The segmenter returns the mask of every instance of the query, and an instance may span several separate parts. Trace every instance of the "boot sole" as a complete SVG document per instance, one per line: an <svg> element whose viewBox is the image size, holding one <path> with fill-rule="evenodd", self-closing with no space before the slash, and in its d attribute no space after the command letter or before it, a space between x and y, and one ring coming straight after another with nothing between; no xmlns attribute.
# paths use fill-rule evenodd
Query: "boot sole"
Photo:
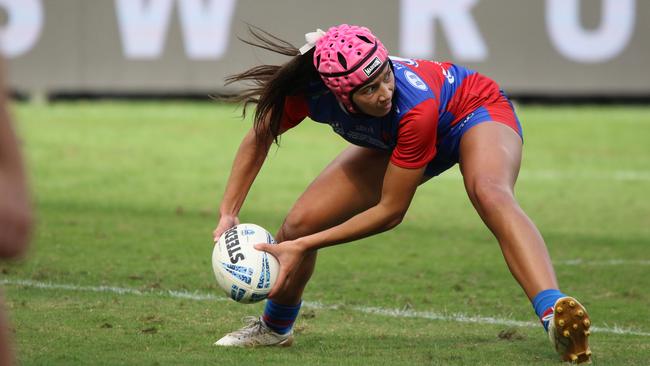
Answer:
<svg viewBox="0 0 650 366"><path fill-rule="evenodd" d="M591 362L591 357L592 353L588 345L589 329L591 325L591 321L584 306L572 297L565 297L558 300L554 307L554 323L556 331L556 343L563 344L565 351L560 355L563 361L581 364L579 363Z"/></svg>

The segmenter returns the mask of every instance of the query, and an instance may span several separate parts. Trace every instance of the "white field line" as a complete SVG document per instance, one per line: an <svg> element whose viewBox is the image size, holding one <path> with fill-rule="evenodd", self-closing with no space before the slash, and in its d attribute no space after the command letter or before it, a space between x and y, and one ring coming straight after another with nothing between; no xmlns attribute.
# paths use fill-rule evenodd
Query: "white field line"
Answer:
<svg viewBox="0 0 650 366"><path fill-rule="evenodd" d="M520 174L520 179L541 180L579 180L583 179L596 180L629 181L650 181L650 171L640 170L618 171L565 171L543 170L534 170L530 171L523 169Z"/></svg>
<svg viewBox="0 0 650 366"><path fill-rule="evenodd" d="M583 171L539 170L528 170L524 169L520 172L518 180L545 181L560 181L585 180L608 181L639 181L646 182L650 181L650 171L644 170L631 170L609 171ZM463 178L457 169L453 169L444 173L435 179L440 179L459 180Z"/></svg>
<svg viewBox="0 0 650 366"><path fill-rule="evenodd" d="M374 307L327 304L306 301L302 304L308 308L324 310L338 310L347 309L362 313L379 315L397 318L409 318L480 324L487 324L524 327L539 327L540 323L500 318L480 316L472 316L460 313L446 314L435 312L393 309ZM121 295L179 298L197 301L229 301L224 296L183 291L161 290L142 291L137 289L108 286L80 286L68 284L59 284L17 279L0 279L0 285L19 286L49 290L61 290L85 292L111 293ZM606 333L650 337L650 332L639 331L632 329L615 326L591 327L591 331Z"/></svg>
<svg viewBox="0 0 650 366"><path fill-rule="evenodd" d="M195 292L168 290L158 290L142 291L137 289L108 286L80 286L68 284L57 284L37 281L16 279L2 279L0 282L1 285L11 285L52 290L62 290L86 292L112 293L122 295L148 296L159 297L164 297L179 298L200 301L224 301L228 299L223 296L219 296L208 294L202 294Z"/></svg>
<svg viewBox="0 0 650 366"><path fill-rule="evenodd" d="M575 266L612 266L631 265L646 266L650 265L650 260L630 260L620 259L596 260L570 259L572 260L554 261L553 263L554 265Z"/></svg>

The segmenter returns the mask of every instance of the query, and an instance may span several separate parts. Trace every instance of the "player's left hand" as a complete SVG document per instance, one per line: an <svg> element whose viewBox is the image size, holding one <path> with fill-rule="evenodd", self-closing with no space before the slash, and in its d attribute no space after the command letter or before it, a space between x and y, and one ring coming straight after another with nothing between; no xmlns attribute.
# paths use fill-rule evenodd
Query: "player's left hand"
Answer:
<svg viewBox="0 0 650 366"><path fill-rule="evenodd" d="M256 244L255 249L261 250L271 254L278 260L280 266L278 275L274 286L269 294L268 298L272 298L281 293L285 288L287 284L291 283L295 274L305 257L306 253L303 248L294 241L285 241L278 244Z"/></svg>

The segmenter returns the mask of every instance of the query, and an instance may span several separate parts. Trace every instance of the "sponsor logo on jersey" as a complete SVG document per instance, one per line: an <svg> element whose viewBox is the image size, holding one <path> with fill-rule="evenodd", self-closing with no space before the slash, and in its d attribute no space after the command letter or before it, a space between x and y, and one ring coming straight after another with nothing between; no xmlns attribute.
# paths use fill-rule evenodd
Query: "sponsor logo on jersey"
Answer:
<svg viewBox="0 0 650 366"><path fill-rule="evenodd" d="M442 71L443 75L445 76L449 83L449 84L453 84L455 80L455 77L447 70L443 68Z"/></svg>
<svg viewBox="0 0 650 366"><path fill-rule="evenodd" d="M462 129L467 122L474 116L474 112L472 112L466 116L458 126L459 129Z"/></svg>
<svg viewBox="0 0 650 366"><path fill-rule="evenodd" d="M363 68L364 73L369 77L375 72L379 69L382 64L381 60L376 56L372 61Z"/></svg>
<svg viewBox="0 0 650 366"><path fill-rule="evenodd" d="M418 89L423 91L427 91L428 89L427 85L424 82L419 76L412 72L408 70L405 70L404 73L405 76L407 81L414 87Z"/></svg>
<svg viewBox="0 0 650 366"><path fill-rule="evenodd" d="M389 56L390 59L404 64L412 66L417 67L419 66L417 62L415 60L406 58L403 58L395 56ZM399 65L400 67L401 69L401 65Z"/></svg>
<svg viewBox="0 0 650 366"><path fill-rule="evenodd" d="M440 62L435 61L437 62L433 62L440 67L443 75L448 80L449 84L453 84L455 82L455 78L453 74L447 69L445 69L444 65Z"/></svg>

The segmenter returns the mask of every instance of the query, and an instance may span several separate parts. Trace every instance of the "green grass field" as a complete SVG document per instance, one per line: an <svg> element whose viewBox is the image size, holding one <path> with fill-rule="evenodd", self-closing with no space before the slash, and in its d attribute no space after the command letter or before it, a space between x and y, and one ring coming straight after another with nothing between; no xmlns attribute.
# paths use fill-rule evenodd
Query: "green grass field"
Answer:
<svg viewBox="0 0 650 366"><path fill-rule="evenodd" d="M223 334L239 327L242 316L260 314L263 304L242 305L226 300L218 289L211 269L211 233L217 221L217 209L235 151L250 122L239 120L234 106L205 103L146 102L142 103L58 103L46 106L16 105L15 114L31 176L38 222L31 250L24 262L0 264L6 306L11 314L20 361L22 365L342 365L555 365L559 362L521 289L509 274L497 244L467 200L457 167L421 187L404 222L393 231L361 241L323 250L315 274L304 296L305 306L296 324L296 345L288 349L219 349L211 344ZM519 108L525 136L524 160L517 191L521 204L544 233L563 290L579 298L589 310L595 327L591 339L595 365L638 365L650 363L650 107L545 107L523 106ZM302 190L346 144L325 126L305 122L284 137L280 149L273 149L239 217L275 231Z"/></svg>

